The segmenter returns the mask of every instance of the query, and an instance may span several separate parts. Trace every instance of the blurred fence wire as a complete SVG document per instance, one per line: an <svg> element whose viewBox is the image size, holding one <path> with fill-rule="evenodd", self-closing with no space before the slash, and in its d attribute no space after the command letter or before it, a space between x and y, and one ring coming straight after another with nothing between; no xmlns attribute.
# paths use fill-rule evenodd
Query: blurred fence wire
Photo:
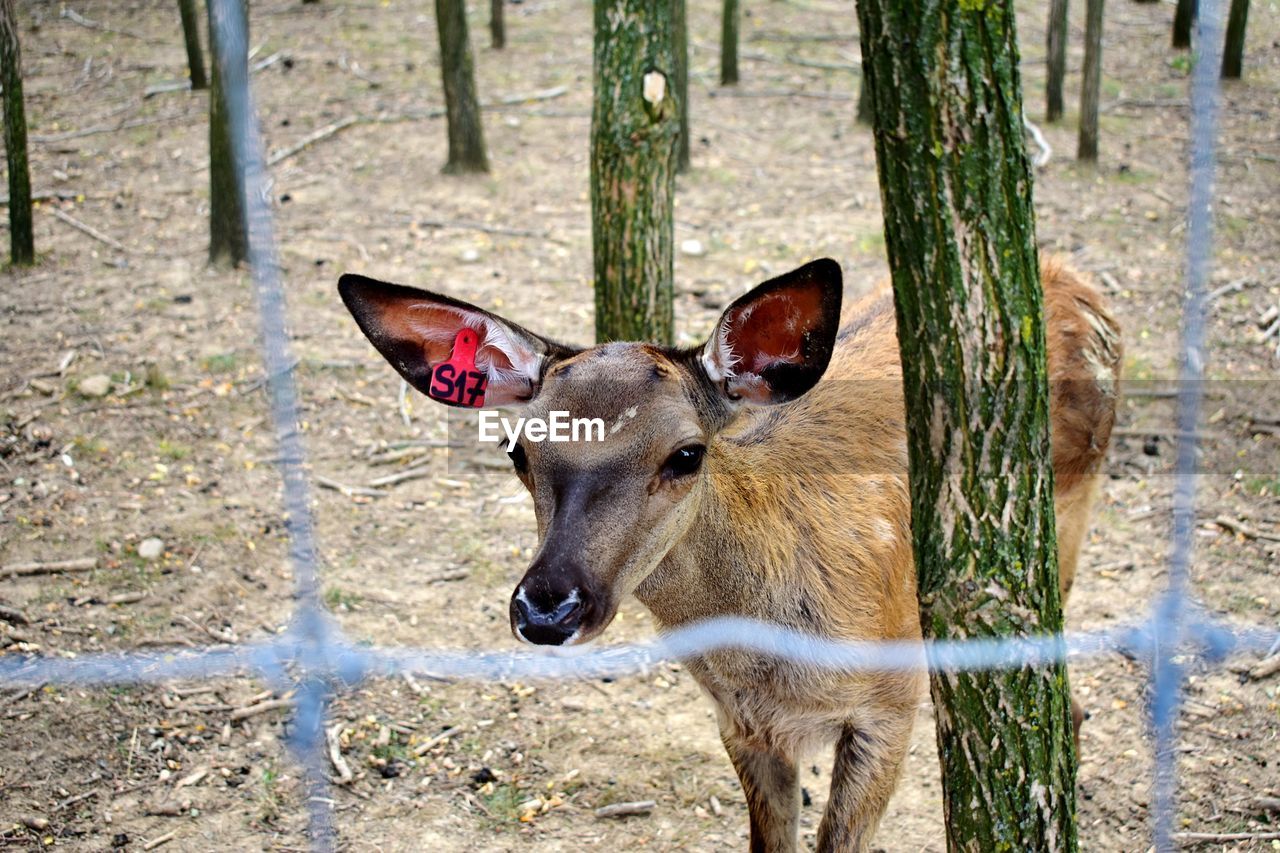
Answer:
<svg viewBox="0 0 1280 853"><path fill-rule="evenodd" d="M1152 677L1152 718L1156 752L1154 847L1162 853L1175 849L1172 830L1176 806L1175 736L1184 674L1193 660L1209 666L1236 652L1276 653L1280 632L1228 625L1193 607L1187 592L1193 535L1198 416L1202 393L1205 288L1210 264L1210 228L1222 29L1220 0L1205 0L1200 7L1197 40L1200 50L1192 81L1191 193L1188 215L1187 276L1181 380L1178 384L1178 445L1169 585L1147 620L1104 632L919 644L834 642L746 619L721 618L682 628L646 642L612 647L517 652L372 648L353 644L334 625L321 605L308 485L286 326L285 302L272 224L268 178L245 65L225 59L247 55L247 29L232 0L210 0L211 20L223 49L216 51L248 228L250 261L260 314L267 389L279 450L285 516L295 581L296 607L289 630L269 642L149 653L94 654L71 658L8 655L0 659L0 681L19 688L54 683L88 685L247 675L263 677L277 689L295 691L290 745L305 771L311 845L317 850L332 850L335 840L325 763L324 721L331 698L368 678L402 675L484 680L616 677L643 673L662 661L682 659L722 648L739 648L796 661L815 668L878 671L911 669L970 670L1024 667L1117 652L1147 664Z"/></svg>

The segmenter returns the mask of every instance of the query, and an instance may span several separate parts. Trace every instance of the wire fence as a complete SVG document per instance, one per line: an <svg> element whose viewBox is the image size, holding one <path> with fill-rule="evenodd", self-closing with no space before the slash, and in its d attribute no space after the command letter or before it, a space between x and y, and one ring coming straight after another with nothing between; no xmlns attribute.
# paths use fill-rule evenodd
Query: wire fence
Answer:
<svg viewBox="0 0 1280 853"><path fill-rule="evenodd" d="M504 652L447 651L357 646L346 639L321 606L308 482L286 326L286 314L269 199L269 184L245 63L227 60L247 54L247 31L231 0L210 0L211 16L222 50L214 52L225 93L249 238L249 257L260 313L268 397L279 450L285 516L295 581L296 608L288 631L268 642L160 652L83 655L72 659L12 656L0 658L0 679L10 685L142 683L239 675L260 676L278 690L294 690L295 709L289 744L305 770L310 842L316 851L332 850L335 840L325 761L325 719L332 697L370 678L400 675L482 680L583 679L642 674L663 661L683 659L729 647L791 660L816 669L879 671L1021 668L1118 652L1146 664L1151 672L1153 696L1151 707L1156 753L1154 847L1162 853L1176 848L1172 830L1176 807L1176 728L1184 673L1193 660L1215 665L1234 652L1273 654L1280 650L1280 631L1227 625L1193 606L1187 592L1195 513L1197 424L1202 392L1205 289L1210 264L1210 231L1221 36L1221 4L1216 0L1201 3L1197 42L1201 47L1192 82L1191 194L1188 215L1187 276L1181 380L1178 385L1178 445L1169 585L1147 620L1102 632L955 642L842 644L751 620L725 617L685 627L646 642L610 647Z"/></svg>

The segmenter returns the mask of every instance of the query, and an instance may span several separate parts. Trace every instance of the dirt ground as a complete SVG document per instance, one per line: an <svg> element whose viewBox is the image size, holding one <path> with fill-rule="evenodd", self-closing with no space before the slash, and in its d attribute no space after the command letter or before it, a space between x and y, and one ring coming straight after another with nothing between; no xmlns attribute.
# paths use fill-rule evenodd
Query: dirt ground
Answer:
<svg viewBox="0 0 1280 853"><path fill-rule="evenodd" d="M177 16L170 0L19 2L35 189L63 194L36 211L37 266L0 277L0 564L95 557L96 570L0 580L0 603L24 613L28 623L0 621L4 652L76 653L262 639L284 627L293 604L256 340L257 317L246 274L207 268L207 97L145 90L186 74ZM537 0L507 6L508 48L489 50L484 10L471 9L479 89L486 102L564 87L563 95L496 106L483 114L493 175L471 179L444 178L445 132L430 3L253 2L254 83L268 147L276 152L349 115L403 119L358 123L273 167L276 211L313 472L355 486L427 461L430 475L382 488L383 498L316 492L325 601L353 641L424 647L511 650L506 602L536 543L531 506L500 455L444 450L442 410L415 399L407 426L397 408L398 379L360 335L336 296L336 278L347 270L452 292L553 336L586 343L591 327L588 141L592 71L590 17L583 3ZM345 757L358 778L333 793L340 839L349 850L742 849L747 826L743 796L719 744L710 705L677 664L642 678L557 683L367 682L337 701ZM1108 482L1067 613L1072 629L1102 629L1142 616L1165 581L1171 482L1170 404L1149 381L1175 375L1185 228L1188 55L1168 49L1171 4L1113 1L1107 11L1100 163L1076 164L1074 110L1057 126L1043 125L1043 3L1019 2L1028 111L1054 149L1036 184L1039 240L1103 281L1125 329L1130 386ZM679 179L676 240L701 240L706 254L676 257L680 340L700 340L727 301L758 281L824 254L842 263L850 296L866 290L886 269L870 132L854 123L856 25L851 4L799 0L745 4L741 86L718 88L718 3L690 3L694 171ZM235 713L263 699L263 684L232 680L90 690L47 687L0 694L0 845L135 850L172 832L171 849L302 849L307 844L299 770L285 750L286 712ZM1206 521L1196 529L1195 596L1211 612L1240 625L1280 625L1280 502L1276 338L1264 343L1258 320L1280 301L1280 15L1266 0L1251 15L1244 80L1224 87L1213 286L1207 372L1205 475L1199 478L1200 518L1238 520L1251 536ZM1251 680L1247 656L1193 671L1182 721L1180 830L1271 834L1280 829L1280 676ZM1143 722L1145 671L1115 654L1073 664L1072 685L1091 716L1082 731L1079 818L1084 850L1146 850L1152 757ZM908 766L877 841L885 851L944 850L930 707L922 705ZM803 845L813 846L830 760L815 755L804 774ZM651 636L647 615L632 602L604 638L612 643ZM1068 104L1077 101L1084 4L1073 4ZM612 802L655 799L651 815L600 821L593 810ZM96 240L52 215L54 207L119 243ZM1207 849L1273 849L1258 837Z"/></svg>

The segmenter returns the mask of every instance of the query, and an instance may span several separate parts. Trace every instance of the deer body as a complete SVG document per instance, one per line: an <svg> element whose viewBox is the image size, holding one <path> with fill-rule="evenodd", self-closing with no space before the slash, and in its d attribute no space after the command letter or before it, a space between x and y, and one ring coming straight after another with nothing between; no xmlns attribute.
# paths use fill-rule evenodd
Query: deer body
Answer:
<svg viewBox="0 0 1280 853"><path fill-rule="evenodd" d="M611 344L580 350L555 344L471 306L419 291L344 276L343 297L370 338L407 379L422 388L460 327L474 329L483 339L477 365L488 372L492 401L522 403L532 417L561 409L610 423L609 440L595 445L523 445L511 448L517 472L533 495L541 546L510 604L513 631L525 641L548 644L584 643L607 628L623 595L636 594L664 629L724 615L754 618L834 640L912 640L920 638L911 543L906 430L892 300L885 289L850 307L841 326L839 268L822 260L763 285L729 306L708 343L692 350L668 350L643 344ZM917 673L837 673L732 649L688 659L686 667L716 704L722 740L747 794L753 851L794 850L799 803L798 762L811 747L835 742L831 790L818 838L819 850L865 851L891 794L906 752L923 680ZM1070 585L1112 425L1119 334L1094 289L1052 262L1044 266L1061 570L1064 592Z"/></svg>

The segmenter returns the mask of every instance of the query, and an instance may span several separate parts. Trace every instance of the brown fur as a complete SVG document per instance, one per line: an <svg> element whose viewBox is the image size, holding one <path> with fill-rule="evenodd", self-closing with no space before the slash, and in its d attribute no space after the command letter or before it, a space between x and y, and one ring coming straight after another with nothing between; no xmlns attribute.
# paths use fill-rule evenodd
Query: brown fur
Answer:
<svg viewBox="0 0 1280 853"><path fill-rule="evenodd" d="M884 288L848 308L833 351L810 346L821 329L829 347L839 293L839 268L824 260L763 286L730 307L707 349L676 352L641 344L612 343L579 352L544 340L503 320L445 297L351 277L342 284L344 298L375 344L419 388L435 359L415 337L423 324L455 323L429 332L429 341L449 341L461 321L494 336L506 349L481 351L499 365L540 364L540 375L511 375L493 396L528 403L526 417L546 417L555 410L604 420L610 432L603 442L521 444L520 476L533 497L542 546L512 599L512 626L518 635L533 612L552 620L523 628L543 632L531 642L585 642L605 631L622 597L634 592L664 629L723 615L748 617L841 641L919 640L900 366L892 301ZM817 839L820 851L866 851L896 782L908 744L923 678L915 673L836 673L731 649L689 659L688 669L715 702L722 739L747 794L753 851L793 850L798 810L797 764L808 747L836 743L830 797ZM1042 266L1048 334L1053 456L1063 594L1070 589L1113 424L1119 331L1094 288L1052 259ZM670 457L695 442L706 447L703 464L692 475L664 476ZM787 363L782 373L751 372L749 342ZM821 380L810 389L803 374L809 360L827 364ZM717 337L730 341L720 359L740 368L716 376ZM743 401L776 402L802 395L782 405L744 406Z"/></svg>

